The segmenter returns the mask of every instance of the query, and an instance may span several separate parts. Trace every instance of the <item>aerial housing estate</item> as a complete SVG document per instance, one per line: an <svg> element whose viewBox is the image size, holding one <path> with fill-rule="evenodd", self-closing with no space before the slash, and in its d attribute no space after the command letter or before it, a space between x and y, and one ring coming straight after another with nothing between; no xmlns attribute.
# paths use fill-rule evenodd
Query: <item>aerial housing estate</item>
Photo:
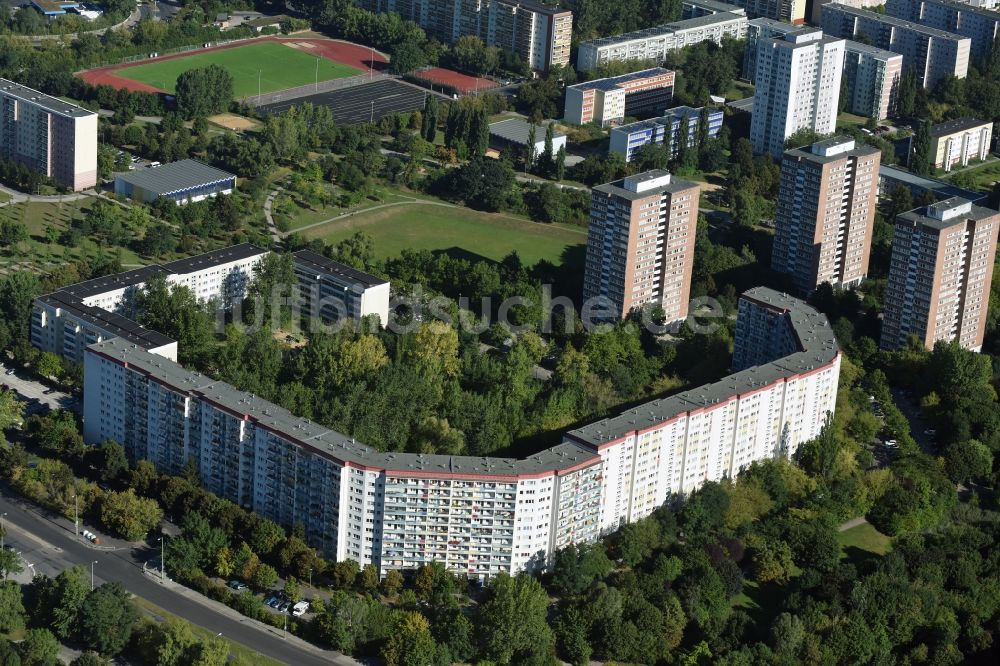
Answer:
<svg viewBox="0 0 1000 666"><path fill-rule="evenodd" d="M98 183L97 149L98 117L96 113L8 80L0 78L0 113L2 117L2 130L0 134L0 159L20 164L75 191L93 187Z"/></svg>
<svg viewBox="0 0 1000 666"><path fill-rule="evenodd" d="M716 137L723 124L723 112L718 109L693 108L686 105L670 108L663 117L639 121L612 128L610 132L609 152L615 152L624 156L626 162L631 161L642 146L649 144L661 144L669 141L671 157L676 157L680 148L681 130L685 118L688 123L688 132L686 142L688 147L696 147L699 126L704 112L707 122L707 136L711 138Z"/></svg>
<svg viewBox="0 0 1000 666"><path fill-rule="evenodd" d="M572 12L534 0L478 0L474 2L450 0L355 0L355 4L364 9L375 12L395 12L421 26L430 37L449 44L457 42L460 37L468 35L479 36L487 46L495 46L519 55L533 69L542 71L569 63L572 38Z"/></svg>
<svg viewBox="0 0 1000 666"><path fill-rule="evenodd" d="M962 36L970 39L970 54L974 59L983 60L989 56L1000 28L1000 13L996 9L977 6L968 2L958 2L954 0L886 0L885 5L886 12L893 17L919 23L926 26Z"/></svg>
<svg viewBox="0 0 1000 666"><path fill-rule="evenodd" d="M522 459L380 452L257 397L183 367L118 337L88 346L84 363L84 437L91 445L110 439L121 442L132 459L148 459L165 472L176 473L190 463L198 469L205 488L284 525L302 524L308 541L330 557L374 564L381 571L413 569L436 560L455 572L482 579L544 565L556 550L572 543L587 542L650 513L671 498L692 491L705 482L734 476L755 461L793 454L800 444L818 435L836 400L840 353L826 317L796 299L763 287L747 291L740 300L732 375L711 384L631 408L623 413L565 433L561 444Z"/></svg>

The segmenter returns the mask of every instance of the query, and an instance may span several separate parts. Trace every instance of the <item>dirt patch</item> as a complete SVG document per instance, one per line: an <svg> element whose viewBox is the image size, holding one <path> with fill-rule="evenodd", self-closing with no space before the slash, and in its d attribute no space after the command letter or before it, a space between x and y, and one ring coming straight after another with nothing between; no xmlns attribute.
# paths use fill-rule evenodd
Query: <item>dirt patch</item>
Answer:
<svg viewBox="0 0 1000 666"><path fill-rule="evenodd" d="M259 123L248 118L234 114L228 113L221 113L208 118L209 121L224 128L234 130L251 130L258 127Z"/></svg>

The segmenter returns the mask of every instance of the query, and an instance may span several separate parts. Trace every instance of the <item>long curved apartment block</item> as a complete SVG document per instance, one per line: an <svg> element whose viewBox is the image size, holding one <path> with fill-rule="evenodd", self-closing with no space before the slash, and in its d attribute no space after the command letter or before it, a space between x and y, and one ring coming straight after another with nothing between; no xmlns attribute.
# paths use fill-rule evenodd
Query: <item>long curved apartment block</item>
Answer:
<svg viewBox="0 0 1000 666"><path fill-rule="evenodd" d="M177 472L192 459L206 488L282 524L303 523L308 540L327 556L378 565L382 573L440 561L453 571L480 578L544 565L556 550L571 543L591 541L625 523L642 518L673 497L690 492L706 481L733 477L754 461L792 454L799 444L816 436L835 404L841 355L826 318L801 301L764 287L748 290L740 300L732 374L719 381L638 407L565 434L563 443L523 459L395 453L380 452L225 383L188 370L125 339L113 338L87 347L84 360L84 432L88 444L112 439L123 443L132 459L148 459L163 471Z"/></svg>

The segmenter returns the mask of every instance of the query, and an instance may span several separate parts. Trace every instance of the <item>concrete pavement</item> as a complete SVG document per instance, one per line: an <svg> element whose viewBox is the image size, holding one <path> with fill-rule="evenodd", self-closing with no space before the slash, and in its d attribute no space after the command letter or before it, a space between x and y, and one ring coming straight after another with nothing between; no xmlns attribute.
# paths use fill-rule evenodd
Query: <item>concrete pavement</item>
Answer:
<svg viewBox="0 0 1000 666"><path fill-rule="evenodd" d="M103 546L95 547L79 537L74 537L72 521L42 510L18 497L6 488L0 488L0 510L7 533L5 543L20 553L27 570L22 576L34 572L53 575L75 564L89 568L94 561L94 582L98 585L107 581L119 581L131 592L190 622L222 635L259 653L280 661L298 666L357 666L360 662L335 652L319 648L291 635L283 637L282 632L245 617L226 606L169 581L161 583L156 575L143 573L143 562L159 554L144 546L101 537Z"/></svg>
<svg viewBox="0 0 1000 666"><path fill-rule="evenodd" d="M38 411L41 405L51 410L60 409L66 409L76 411L80 410L80 401L72 395L50 388L42 382L30 377L24 370L14 369L12 374L8 374L12 369L0 362L0 385L15 391L21 399L29 402L27 414Z"/></svg>

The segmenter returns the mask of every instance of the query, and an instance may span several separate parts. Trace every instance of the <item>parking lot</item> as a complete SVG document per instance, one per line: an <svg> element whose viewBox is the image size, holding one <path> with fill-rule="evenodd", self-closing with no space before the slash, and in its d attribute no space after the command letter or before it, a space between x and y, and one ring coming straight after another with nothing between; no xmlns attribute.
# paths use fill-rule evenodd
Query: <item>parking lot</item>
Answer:
<svg viewBox="0 0 1000 666"><path fill-rule="evenodd" d="M411 112L423 108L427 92L421 89L399 81L388 79L319 94L296 98L259 107L262 113L273 115L284 113L294 106L300 106L307 103L329 107L336 123L344 125L351 125L377 121L387 115L403 112Z"/></svg>

